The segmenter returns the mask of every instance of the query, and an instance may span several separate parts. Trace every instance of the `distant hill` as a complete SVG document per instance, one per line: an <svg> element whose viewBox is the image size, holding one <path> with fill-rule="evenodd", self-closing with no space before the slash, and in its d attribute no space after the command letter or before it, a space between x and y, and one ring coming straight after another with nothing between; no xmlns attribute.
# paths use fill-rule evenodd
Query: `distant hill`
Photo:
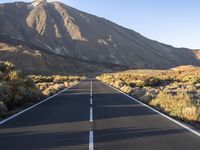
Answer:
<svg viewBox="0 0 200 150"><path fill-rule="evenodd" d="M105 71L110 70L113 68L121 69L128 68L141 68L166 69L182 65L200 65L200 59L197 55L197 51L184 48L175 48L171 46L154 41L144 37L135 31L127 29L107 20L78 10L58 2L54 2L48 3L44 0L36 0L32 3L28 3L20 2L0 4L0 40L4 47L0 46L0 59L12 59L12 61L23 68L33 72L36 72L54 70L62 71L62 70L75 72L94 71ZM17 45L14 50L10 50L6 51L5 45L8 44L8 49L13 42ZM31 52L31 56L27 54Z"/></svg>

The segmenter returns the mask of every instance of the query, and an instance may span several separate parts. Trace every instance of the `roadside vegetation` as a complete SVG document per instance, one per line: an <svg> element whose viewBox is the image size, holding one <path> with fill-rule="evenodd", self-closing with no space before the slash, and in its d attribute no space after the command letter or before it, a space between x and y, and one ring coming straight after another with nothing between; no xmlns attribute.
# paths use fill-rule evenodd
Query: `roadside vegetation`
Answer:
<svg viewBox="0 0 200 150"><path fill-rule="evenodd" d="M63 76L57 75L51 76L29 75L31 76L25 75L19 70L17 70L13 64L9 62L0 62L0 117L3 117L13 113L19 110L20 110L20 108L28 106L41 100L56 93L57 92L74 85L81 81L85 77L81 76Z"/></svg>
<svg viewBox="0 0 200 150"><path fill-rule="evenodd" d="M124 92L157 109L173 117L191 124L199 126L200 124L200 68L196 67L188 66L184 66L176 68L169 70L133 70L122 72L116 73L106 74L96 77L105 83L115 87L115 88L119 89Z"/></svg>

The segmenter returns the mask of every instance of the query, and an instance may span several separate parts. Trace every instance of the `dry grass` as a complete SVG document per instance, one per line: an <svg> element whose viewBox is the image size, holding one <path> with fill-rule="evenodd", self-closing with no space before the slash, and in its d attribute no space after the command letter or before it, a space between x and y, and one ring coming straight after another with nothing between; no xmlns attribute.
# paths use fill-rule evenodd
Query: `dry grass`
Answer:
<svg viewBox="0 0 200 150"><path fill-rule="evenodd" d="M108 84L113 86L130 95L164 112L173 117L178 118L187 122L195 123L200 124L200 68L191 66L182 66L180 67L174 68L170 70L133 70L116 73L109 74L105 74L98 77L97 78Z"/></svg>

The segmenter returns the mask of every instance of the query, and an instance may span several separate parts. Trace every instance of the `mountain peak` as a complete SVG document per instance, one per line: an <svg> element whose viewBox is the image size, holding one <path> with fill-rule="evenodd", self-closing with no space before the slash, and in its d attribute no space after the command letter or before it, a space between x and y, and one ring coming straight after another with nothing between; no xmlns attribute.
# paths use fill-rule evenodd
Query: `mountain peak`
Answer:
<svg viewBox="0 0 200 150"><path fill-rule="evenodd" d="M47 0L34 0L32 4L34 6L36 6L42 3L42 4L46 4L47 2Z"/></svg>
<svg viewBox="0 0 200 150"><path fill-rule="evenodd" d="M46 3L48 1L46 0L34 0L35 3L39 3L43 2Z"/></svg>

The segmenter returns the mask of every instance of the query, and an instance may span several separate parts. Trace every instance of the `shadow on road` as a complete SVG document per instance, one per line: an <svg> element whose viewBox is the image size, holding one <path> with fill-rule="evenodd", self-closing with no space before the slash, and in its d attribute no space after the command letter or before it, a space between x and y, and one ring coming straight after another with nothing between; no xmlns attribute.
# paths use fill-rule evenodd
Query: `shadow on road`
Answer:
<svg viewBox="0 0 200 150"><path fill-rule="evenodd" d="M10 133L0 134L0 143L4 142L5 143L3 144L8 146L4 148L6 149L12 149L14 145L18 145L18 148L22 149L26 148L27 149L31 148L32 149L40 149L53 148L64 147L64 146L68 147L74 145L81 145L88 144L88 131L76 132L69 132L65 131L54 133L52 133L48 131L49 133L26 132ZM131 128L121 128L111 129L99 130L95 131L95 143L97 143L122 140L139 138L160 136L162 135L166 135L177 134L185 132L185 130L183 129L172 129L168 130L164 129L159 129L161 130L150 128L135 128L129 127ZM28 145L30 140L31 141L34 140L35 145ZM21 144L24 139L24 144ZM53 142L48 142L51 141Z"/></svg>

